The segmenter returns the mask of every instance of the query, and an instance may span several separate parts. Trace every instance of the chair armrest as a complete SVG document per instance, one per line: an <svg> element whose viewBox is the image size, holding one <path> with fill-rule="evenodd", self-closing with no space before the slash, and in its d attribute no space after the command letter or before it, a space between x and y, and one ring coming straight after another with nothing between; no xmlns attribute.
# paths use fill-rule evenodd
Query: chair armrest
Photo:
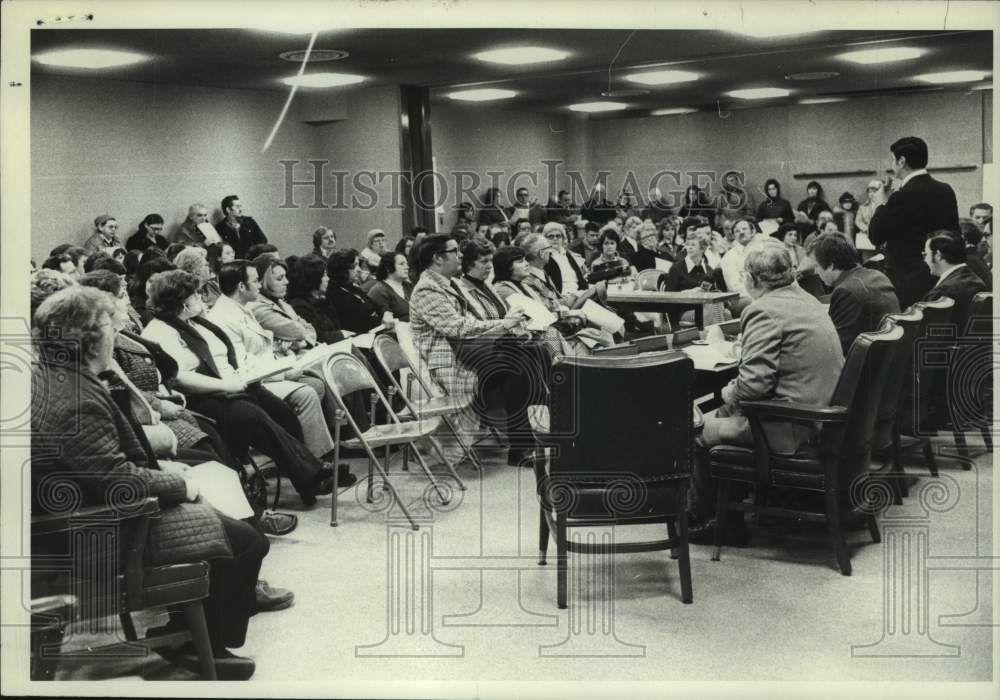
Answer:
<svg viewBox="0 0 1000 700"><path fill-rule="evenodd" d="M826 423L844 422L847 417L847 408L840 406L820 406L794 403L785 401L769 400L762 401L750 401L740 402L740 407L745 416L780 418L792 420L803 420Z"/></svg>
<svg viewBox="0 0 1000 700"><path fill-rule="evenodd" d="M32 516L31 524L32 536L40 536L70 531L73 527L78 527L81 520L87 520L114 523L156 515L160 511L158 499L154 497L149 497L132 507L125 509L105 505L85 507L69 513L47 514Z"/></svg>

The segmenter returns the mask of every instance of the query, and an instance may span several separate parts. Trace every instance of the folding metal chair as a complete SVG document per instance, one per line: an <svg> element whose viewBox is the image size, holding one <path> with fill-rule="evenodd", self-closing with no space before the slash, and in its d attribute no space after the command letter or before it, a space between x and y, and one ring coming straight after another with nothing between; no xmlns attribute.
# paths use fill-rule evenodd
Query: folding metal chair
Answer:
<svg viewBox="0 0 1000 700"><path fill-rule="evenodd" d="M364 449L369 458L369 476L367 488L367 497L370 503L373 499L373 469L377 470L383 481L382 487L388 490L415 531L419 528L400 498L375 450L382 447L386 448L386 461L388 462L390 446L410 444L421 438L429 437L440 425L440 417L403 423L394 411L375 380L360 361L351 354L334 353L323 364L324 378L347 422L357 436L347 440L341 440L341 422L337 422L335 428L335 464L339 464L341 446L351 449ZM361 390L371 390L384 407L391 422L384 424L372 424L368 430L362 431L344 399L348 395ZM436 490L443 503L449 502L446 492L430 470L422 455L415 449L415 455L423 471ZM335 488L331 501L331 526L338 525L338 494ZM466 489L464 483L445 460L446 466L462 491Z"/></svg>
<svg viewBox="0 0 1000 700"><path fill-rule="evenodd" d="M472 397L465 398L446 396L435 396L428 385L411 364L399 343L388 335L380 335L374 340L373 349L376 358L389 378L395 391L401 396L406 408L398 413L400 418L420 420L439 416L475 469L480 470L482 465L469 446L463 441L450 417L468 408L472 402ZM408 385L405 390L393 374L403 369L408 370ZM415 399L411 398L412 385L414 381L419 384L424 397ZM443 459L443 453L433 436L431 440Z"/></svg>

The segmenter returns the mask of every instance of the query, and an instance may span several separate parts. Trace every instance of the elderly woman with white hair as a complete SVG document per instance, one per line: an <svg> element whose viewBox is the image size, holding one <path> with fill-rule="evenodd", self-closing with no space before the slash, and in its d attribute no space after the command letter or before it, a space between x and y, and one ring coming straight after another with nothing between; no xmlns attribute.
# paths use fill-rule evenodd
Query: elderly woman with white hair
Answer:
<svg viewBox="0 0 1000 700"><path fill-rule="evenodd" d="M205 248L198 246L188 246L179 252L174 259L174 265L179 269L189 273L197 277L200 284L199 292L206 307L211 309L221 294L217 279L208 260L208 253Z"/></svg>
<svg viewBox="0 0 1000 700"><path fill-rule="evenodd" d="M366 264L369 269L373 272L377 269L380 263L382 253L387 252L386 245L386 233L381 229L373 229L366 234L366 247L360 252L359 257L362 263Z"/></svg>
<svg viewBox="0 0 1000 700"><path fill-rule="evenodd" d="M755 240L746 251L743 274L751 303L740 316L742 345L737 377L722 390L723 406L706 416L699 444L705 449L722 443L753 447L753 440L748 420L741 411L741 402L772 399L817 405L828 403L832 396L844 363L839 337L825 306L796 284L794 268L787 248L779 240ZM693 521L693 542L711 543L713 535L710 519L715 509L716 485L709 475L707 453L701 449L692 479L691 506ZM807 424L764 420L763 428L773 453L793 454L814 436L816 428ZM735 545L745 543L746 533L742 518L728 518L727 539Z"/></svg>

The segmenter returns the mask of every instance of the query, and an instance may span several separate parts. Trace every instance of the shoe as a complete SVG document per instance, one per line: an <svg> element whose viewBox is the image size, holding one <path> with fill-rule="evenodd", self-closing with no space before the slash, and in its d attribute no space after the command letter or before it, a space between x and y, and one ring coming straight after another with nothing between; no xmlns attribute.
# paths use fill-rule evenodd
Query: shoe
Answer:
<svg viewBox="0 0 1000 700"><path fill-rule="evenodd" d="M349 467L344 464L338 465L337 474L337 486L340 488L345 488L354 485L358 480L356 476L351 473Z"/></svg>
<svg viewBox="0 0 1000 700"><path fill-rule="evenodd" d="M282 536L290 533L295 530L298 524L297 516L291 514L278 512L270 510L265 510L259 518L262 531L266 534L276 536Z"/></svg>
<svg viewBox="0 0 1000 700"><path fill-rule="evenodd" d="M252 659L238 656L227 650L223 649L214 653L217 680L238 681L250 680L255 671L255 664ZM200 660L192 644L189 643L180 649L172 660L175 665L197 674L201 673Z"/></svg>
<svg viewBox="0 0 1000 700"><path fill-rule="evenodd" d="M270 612L285 609L292 605L294 598L294 593L286 589L270 587L266 580L258 580L256 586L256 607L255 612Z"/></svg>
<svg viewBox="0 0 1000 700"><path fill-rule="evenodd" d="M723 546L742 548L748 546L748 536L745 522L742 518L734 519L729 517L723 539ZM716 524L714 520L696 524L694 527L689 527L688 540L690 544L707 545L714 545Z"/></svg>

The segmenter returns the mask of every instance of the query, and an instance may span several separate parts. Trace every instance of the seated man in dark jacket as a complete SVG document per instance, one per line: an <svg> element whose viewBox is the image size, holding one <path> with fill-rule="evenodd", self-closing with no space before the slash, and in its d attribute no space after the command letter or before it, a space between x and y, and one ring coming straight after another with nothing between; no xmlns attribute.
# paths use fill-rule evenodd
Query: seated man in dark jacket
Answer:
<svg viewBox="0 0 1000 700"><path fill-rule="evenodd" d="M965 333L971 301L975 294L986 290L986 286L967 264L967 255L964 242L960 235L947 230L940 230L931 234L925 244L924 259L931 273L938 278L934 286L924 297L925 302L948 296L955 301L952 319L960 336Z"/></svg>
<svg viewBox="0 0 1000 700"><path fill-rule="evenodd" d="M877 330L885 314L900 312L900 308L893 285L886 275L879 271L862 267L855 246L844 236L837 233L826 233L818 236L810 253L816 262L817 273L826 285L834 289L830 298L829 313L838 334L845 357L858 334Z"/></svg>

